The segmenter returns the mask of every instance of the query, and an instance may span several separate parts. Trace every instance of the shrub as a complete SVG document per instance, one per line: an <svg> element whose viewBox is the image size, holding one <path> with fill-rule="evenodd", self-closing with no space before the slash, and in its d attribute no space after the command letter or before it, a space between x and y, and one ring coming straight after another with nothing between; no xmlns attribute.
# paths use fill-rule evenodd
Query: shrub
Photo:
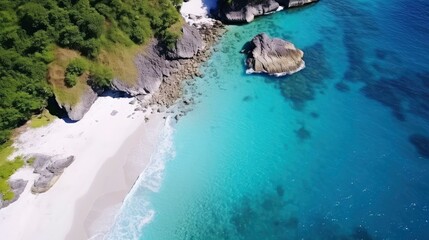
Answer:
<svg viewBox="0 0 429 240"><path fill-rule="evenodd" d="M80 76L88 69L87 65L84 60L80 59L81 58L76 58L69 63L66 69L66 74Z"/></svg>
<svg viewBox="0 0 429 240"><path fill-rule="evenodd" d="M111 70L103 66L97 65L96 65L92 67L90 74L90 83L94 88L99 89L105 88L109 87L111 81L113 77Z"/></svg>
<svg viewBox="0 0 429 240"><path fill-rule="evenodd" d="M98 41L94 39L91 39L84 42L81 47L80 50L82 53L82 54L91 59L96 59L99 53L100 45Z"/></svg>
<svg viewBox="0 0 429 240"><path fill-rule="evenodd" d="M77 75L73 74L70 74L66 73L64 80L65 85L70 88L76 85L77 81Z"/></svg>
<svg viewBox="0 0 429 240"><path fill-rule="evenodd" d="M65 27L60 33L59 36L59 44L64 47L67 47L73 49L78 49L82 46L84 41L82 37L78 27L74 25L73 25Z"/></svg>
<svg viewBox="0 0 429 240"><path fill-rule="evenodd" d="M178 38L179 38L179 35L176 33L171 32L166 30L163 36L163 41L165 45L166 45L168 49L172 49L174 48Z"/></svg>
<svg viewBox="0 0 429 240"><path fill-rule="evenodd" d="M33 33L37 31L38 30L46 30L49 25L48 15L48 11L41 5L37 3L34 3L30 2L25 4L19 8L18 14L20 18L20 23L21 27L29 33Z"/></svg>
<svg viewBox="0 0 429 240"><path fill-rule="evenodd" d="M9 130L0 130L0 145L6 143L8 140L11 134L11 131Z"/></svg>

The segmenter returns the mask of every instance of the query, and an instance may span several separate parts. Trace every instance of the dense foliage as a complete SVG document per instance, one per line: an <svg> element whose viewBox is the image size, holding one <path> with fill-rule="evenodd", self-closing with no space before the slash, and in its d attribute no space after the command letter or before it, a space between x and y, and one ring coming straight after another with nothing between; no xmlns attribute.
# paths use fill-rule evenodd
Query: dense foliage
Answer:
<svg viewBox="0 0 429 240"><path fill-rule="evenodd" d="M79 58L75 58L77 59L72 60L67 67L65 72L65 76L64 80L67 87L71 87L75 86L77 82L77 78L81 76L87 69L88 71L88 64L86 64L86 62Z"/></svg>
<svg viewBox="0 0 429 240"><path fill-rule="evenodd" d="M30 118L32 114L39 112L47 105L47 100L53 93L46 79L48 64L53 61L55 48L60 47L77 50L84 56L96 62L99 52L111 43L128 45L145 43L149 38L155 36L169 43L174 42L178 34L168 30L170 26L178 21L180 16L176 8L182 0L0 0L0 144L5 143L9 137L11 129L18 127ZM92 70L93 83L98 87L107 87L113 74L106 68L97 67ZM66 71L65 85L72 88L76 83L77 77L83 74L81 66L69 66Z"/></svg>

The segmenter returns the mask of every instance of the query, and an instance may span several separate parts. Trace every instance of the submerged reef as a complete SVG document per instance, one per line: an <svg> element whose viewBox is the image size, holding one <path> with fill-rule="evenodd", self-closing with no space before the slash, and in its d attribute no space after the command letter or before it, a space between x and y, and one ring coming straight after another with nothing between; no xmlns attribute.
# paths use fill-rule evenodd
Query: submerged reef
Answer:
<svg viewBox="0 0 429 240"><path fill-rule="evenodd" d="M269 239L275 240L282 239L333 239L356 240L369 240L374 239L363 225L358 225L349 229L345 229L330 221L320 217L316 212L314 216L301 216L297 209L297 203L287 193L287 189L281 184L274 184L273 188L260 191L254 191L254 194L244 195L240 200L235 202L228 208L213 203L213 199L207 198L207 201L202 201L200 206L194 212L189 214L187 219L183 219L175 229L177 236L187 235L187 239ZM204 209L206 214L202 215L198 213Z"/></svg>
<svg viewBox="0 0 429 240"><path fill-rule="evenodd" d="M429 137L419 134L412 134L409 138L410 143L413 144L419 154L420 155L424 158L425 158L429 159Z"/></svg>

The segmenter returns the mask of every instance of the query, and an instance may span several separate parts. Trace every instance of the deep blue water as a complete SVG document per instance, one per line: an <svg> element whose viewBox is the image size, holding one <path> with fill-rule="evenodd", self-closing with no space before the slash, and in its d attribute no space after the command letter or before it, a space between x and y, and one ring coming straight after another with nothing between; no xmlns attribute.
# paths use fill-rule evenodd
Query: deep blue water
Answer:
<svg viewBox="0 0 429 240"><path fill-rule="evenodd" d="M429 46L429 2L422 0L411 1L351 0L322 0L318 4L302 9L282 12L260 18L246 26L231 26L216 48L218 49L202 69L206 76L195 81L196 90L189 88L188 96L198 100L193 110L176 124L166 127L158 152L152 158L152 164L143 174L127 198L109 236L110 239L375 239L429 239ZM290 40L305 53L306 68L290 77L276 78L261 75L245 75L243 65L244 57L238 53L244 43L260 32Z"/></svg>

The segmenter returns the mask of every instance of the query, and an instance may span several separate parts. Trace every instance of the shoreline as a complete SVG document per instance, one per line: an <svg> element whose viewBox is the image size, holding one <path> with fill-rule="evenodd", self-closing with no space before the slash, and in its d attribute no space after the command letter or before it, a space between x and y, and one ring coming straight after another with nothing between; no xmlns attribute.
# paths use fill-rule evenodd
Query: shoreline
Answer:
<svg viewBox="0 0 429 240"><path fill-rule="evenodd" d="M149 160L156 143L153 139L160 134L164 123L163 114L150 114L150 120L146 122L147 114L135 110L136 104L130 104L130 98L122 98L102 97L97 100L84 119L75 123L67 123L60 119L43 128L29 129L20 135L15 143L17 150L16 154L28 155L35 154L65 155L72 154L77 158L64 172L53 186L47 192L39 194L32 194L30 189L34 181L38 176L28 167L18 170L12 179L18 177L29 181L24 191L18 200L6 208L0 210L0 231L5 239L65 239L70 232L81 234L76 238L72 237L68 239L85 239L86 230L79 229L78 223L85 223L93 206L94 202L113 191L117 193L116 197L103 202L106 207L110 204L121 203L133 185L139 173L147 165L148 161L135 161L127 155L118 157L124 150L142 147L142 153L138 156ZM19 232L15 229L26 229ZM122 168L121 173L116 167ZM130 168L135 171L127 172ZM112 115L114 111L118 112Z"/></svg>
<svg viewBox="0 0 429 240"><path fill-rule="evenodd" d="M87 193L77 200L76 203L72 226L65 239L97 239L98 236L104 236L114 221L115 216L119 210L125 198L135 183L139 176L150 164L152 153L156 150L159 140L159 136L164 126L165 122L163 114L153 114L148 122L141 124L136 131L125 140L115 154L105 161L99 170Z"/></svg>
<svg viewBox="0 0 429 240"><path fill-rule="evenodd" d="M199 72L200 66L209 58L213 51L212 46L218 41L225 30L222 24L208 17L208 12L202 22L191 24L198 28L203 39L204 47L194 58L181 60L182 65L167 84L162 84L159 90L149 98L147 96L131 98L99 97L82 120L72 123L57 119L45 127L34 129L26 129L20 133L14 144L17 149L14 155L25 155L40 154L63 157L73 155L76 160L67 168L57 181L47 192L35 195L31 193L31 187L39 175L33 173L31 167L20 168L11 178L28 180L28 184L18 200L6 208L0 210L0 231L5 239L33 239L102 239L112 225L124 200L141 173L150 165L151 157L158 145L159 137L165 125L165 119L169 117L177 120L192 108L193 99L185 99L183 92L184 82L203 75ZM16 229L25 229L25 231L16 231Z"/></svg>

